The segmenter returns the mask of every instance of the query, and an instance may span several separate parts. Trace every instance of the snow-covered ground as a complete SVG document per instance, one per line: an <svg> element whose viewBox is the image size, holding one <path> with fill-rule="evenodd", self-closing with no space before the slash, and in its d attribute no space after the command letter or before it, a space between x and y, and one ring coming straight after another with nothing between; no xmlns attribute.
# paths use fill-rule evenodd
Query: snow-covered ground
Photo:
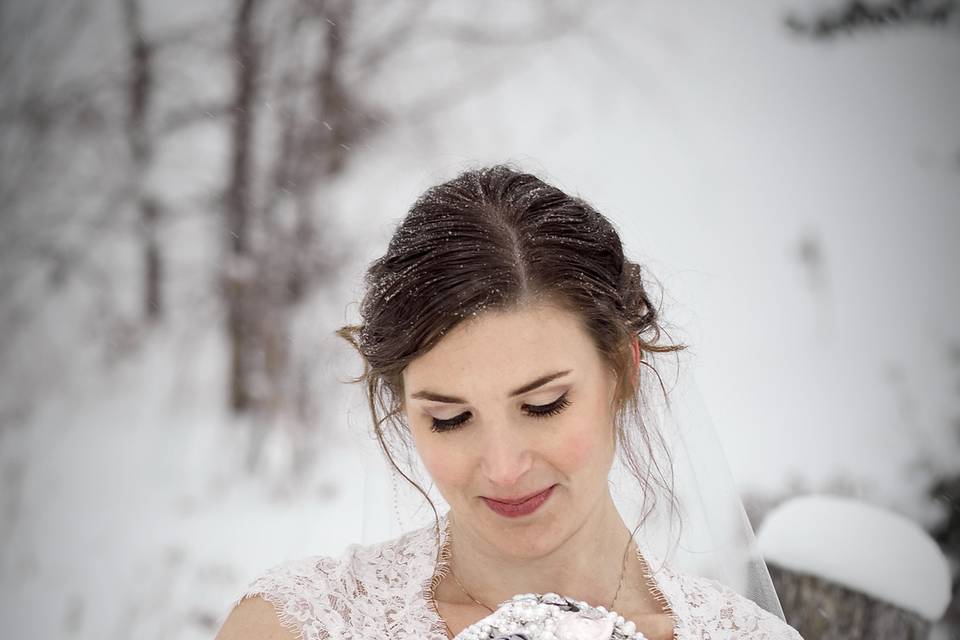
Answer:
<svg viewBox="0 0 960 640"><path fill-rule="evenodd" d="M446 72L478 78L463 98L427 121L399 125L355 152L350 172L329 198L361 243L348 278L317 313L316 331L328 335L351 315L363 264L382 250L393 224L421 190L469 165L513 161L587 198L616 222L632 255L644 262L664 286L665 315L692 349L699 386L739 484L743 491L778 493L799 482L814 488L842 477L861 495L927 523L938 515L922 498L929 471L955 464L958 446L949 426L960 411L960 369L947 355L960 344L957 242L960 238L960 43L953 33L905 27L816 42L789 34L781 24L787 4L757 2L728 5L684 2L598 4L581 30L531 46L472 47L447 61ZM40 333L51 338L15 350L24 363L47 352L73 353L69 379L52 389L31 378L36 398L14 426L0 433L0 459L4 469L0 620L8 638L208 638L242 585L267 565L306 553L335 553L363 536L364 511L376 510L355 470L367 462L363 403L336 381L357 371L344 346L318 388L343 423L326 425L330 448L304 476L291 481L283 472L292 446L279 433L268 444L267 463L255 478L243 473L244 430L223 412L224 347L215 313L207 324L162 329L130 358L111 367L71 342L69 301L51 304ZM222 146L214 136L195 135L167 151L159 180L181 180L195 161L207 178L218 173ZM175 286L191 295L214 295L211 283L192 280L189 265L216 259L217 247L189 229ZM379 99L394 106L441 74L423 74L413 53L385 79Z"/></svg>

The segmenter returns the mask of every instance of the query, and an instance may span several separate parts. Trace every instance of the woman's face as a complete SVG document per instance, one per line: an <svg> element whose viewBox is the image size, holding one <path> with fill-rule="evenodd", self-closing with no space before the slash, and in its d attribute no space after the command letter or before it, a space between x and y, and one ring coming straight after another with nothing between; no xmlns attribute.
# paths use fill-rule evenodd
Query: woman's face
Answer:
<svg viewBox="0 0 960 640"><path fill-rule="evenodd" d="M533 557L551 552L609 504L607 479L615 451L613 399L616 379L576 315L549 304L502 312L488 312L459 325L428 352L410 363L404 372L404 407L417 449L427 469L453 513L455 521L506 555Z"/></svg>

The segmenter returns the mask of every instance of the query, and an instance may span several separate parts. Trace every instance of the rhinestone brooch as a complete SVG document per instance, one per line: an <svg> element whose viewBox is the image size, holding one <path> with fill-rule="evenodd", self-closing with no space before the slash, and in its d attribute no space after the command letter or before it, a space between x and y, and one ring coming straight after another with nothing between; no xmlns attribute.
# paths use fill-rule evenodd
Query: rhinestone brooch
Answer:
<svg viewBox="0 0 960 640"><path fill-rule="evenodd" d="M635 624L612 611L551 593L543 594L520 594L501 604L493 613L461 631L454 640L647 640L643 633L636 630Z"/></svg>

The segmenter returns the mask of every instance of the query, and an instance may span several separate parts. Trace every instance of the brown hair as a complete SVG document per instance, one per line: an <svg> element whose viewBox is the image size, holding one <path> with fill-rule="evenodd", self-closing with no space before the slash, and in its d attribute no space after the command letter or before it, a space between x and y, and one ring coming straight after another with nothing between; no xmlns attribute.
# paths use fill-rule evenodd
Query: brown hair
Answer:
<svg viewBox="0 0 960 640"><path fill-rule="evenodd" d="M402 413L402 372L411 361L423 354L462 321L488 310L509 310L533 301L550 301L578 314L602 357L617 374L617 444L622 461L643 487L643 521L654 510L660 488L675 508L672 465L659 432L643 421L643 373L634 376L631 340L639 343L642 365L655 376L661 390L667 394L650 356L682 350L684 345L660 342L664 329L647 292L640 266L625 258L621 240L611 223L585 201L571 196L532 175L499 165L465 172L451 180L428 189L412 207L395 232L385 254L370 266L365 278L366 290L360 306L361 324L341 328L337 333L351 342L365 360L364 374L355 381L365 384L375 434L391 465L436 509L426 492L397 464L393 449L399 445L409 455L412 447Z"/></svg>

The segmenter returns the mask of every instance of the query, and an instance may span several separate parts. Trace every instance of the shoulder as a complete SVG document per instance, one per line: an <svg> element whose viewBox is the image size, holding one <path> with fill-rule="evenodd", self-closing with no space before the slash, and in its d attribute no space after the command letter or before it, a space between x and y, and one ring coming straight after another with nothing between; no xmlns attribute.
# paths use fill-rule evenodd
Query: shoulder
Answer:
<svg viewBox="0 0 960 640"><path fill-rule="evenodd" d="M339 573L342 561L324 556L312 556L276 564L251 581L234 604L218 635L218 640L240 640L266 638L273 640L308 640L319 636L319 630L326 627L333 619L323 611L321 604L337 591L331 578Z"/></svg>
<svg viewBox="0 0 960 640"><path fill-rule="evenodd" d="M679 626L695 637L706 637L729 640L803 640L798 632L777 616L765 610L756 603L716 580L679 572L670 572L669 579L673 582L674 598L680 600L677 613Z"/></svg>
<svg viewBox="0 0 960 640"><path fill-rule="evenodd" d="M298 640L297 631L284 626L280 621L280 615L276 610L273 604L260 597L250 597L242 600L233 608L217 634L216 640Z"/></svg>
<svg viewBox="0 0 960 640"><path fill-rule="evenodd" d="M385 543L365 546L351 545L341 557L311 556L278 564L256 577L239 597L221 631L220 640L242 640L261 637L281 640L314 640L333 637L381 637L389 609L393 620L398 622L418 609L418 599L423 600L421 608L428 607L419 584L429 582L433 569L431 549L432 527L428 536L422 531L412 532ZM240 629L244 625L263 625L262 635L224 635L227 631ZM403 611L397 612L397 602L404 603Z"/></svg>

